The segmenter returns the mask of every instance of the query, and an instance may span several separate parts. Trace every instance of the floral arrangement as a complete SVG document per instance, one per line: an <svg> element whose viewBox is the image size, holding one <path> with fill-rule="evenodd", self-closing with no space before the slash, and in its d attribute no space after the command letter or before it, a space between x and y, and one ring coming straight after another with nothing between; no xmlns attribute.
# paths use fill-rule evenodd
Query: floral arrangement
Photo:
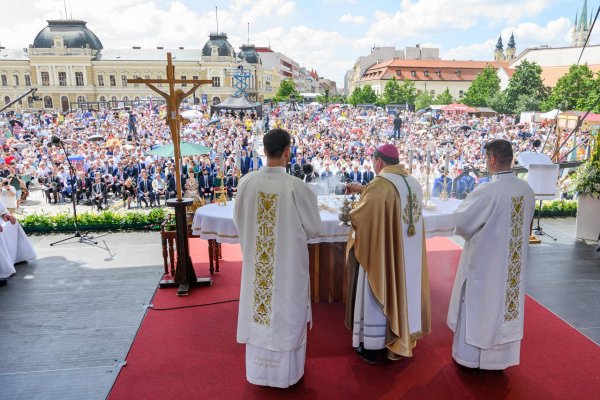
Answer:
<svg viewBox="0 0 600 400"><path fill-rule="evenodd" d="M578 168L575 181L575 191L580 195L585 194L600 199L600 131L595 134L593 138L595 143L591 153L590 159L588 161Z"/></svg>

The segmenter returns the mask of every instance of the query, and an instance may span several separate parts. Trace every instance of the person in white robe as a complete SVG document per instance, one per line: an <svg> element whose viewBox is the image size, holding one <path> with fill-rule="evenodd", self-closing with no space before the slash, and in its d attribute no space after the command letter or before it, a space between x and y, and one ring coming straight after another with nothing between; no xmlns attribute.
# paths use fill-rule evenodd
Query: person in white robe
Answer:
<svg viewBox="0 0 600 400"><path fill-rule="evenodd" d="M465 242L452 292L447 320L448 325L454 333L452 356L457 363L465 367L489 370L500 370L519 364L521 340L523 336L525 286L525 274L529 242L529 228L533 215L535 203L534 193L526 182L517 178L511 170L513 155L511 143L500 138L485 145L487 170L493 175L491 181L470 193L453 214L456 234L464 238Z"/></svg>
<svg viewBox="0 0 600 400"><path fill-rule="evenodd" d="M286 388L298 382L304 373L307 337L307 324L311 319L308 240L318 235L321 223L316 196L307 184L298 178L286 173L285 167L289 161L291 137L284 129L271 129L263 138L267 165L258 171L250 172L240 180L234 206L234 222L239 234L243 257L243 262L237 333L237 341L246 345L246 374L248 382L258 385Z"/></svg>
<svg viewBox="0 0 600 400"><path fill-rule="evenodd" d="M15 217L10 213L0 199L0 286L6 285L8 278L16 272L13 264L33 259L38 257L30 241L21 227L17 222Z"/></svg>

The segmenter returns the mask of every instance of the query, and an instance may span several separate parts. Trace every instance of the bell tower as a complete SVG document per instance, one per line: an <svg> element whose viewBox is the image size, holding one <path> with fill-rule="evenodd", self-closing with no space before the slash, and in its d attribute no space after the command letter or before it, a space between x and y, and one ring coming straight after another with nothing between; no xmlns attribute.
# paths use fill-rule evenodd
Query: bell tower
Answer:
<svg viewBox="0 0 600 400"><path fill-rule="evenodd" d="M587 14L587 0L584 0L583 8L579 17L576 14L576 17L572 34L572 38L571 47L582 47L585 43L591 33L590 29L590 25L588 21Z"/></svg>
<svg viewBox="0 0 600 400"><path fill-rule="evenodd" d="M494 60L497 61L504 61L505 59L504 53L502 39L500 35L499 37L495 48L494 55Z"/></svg>
<svg viewBox="0 0 600 400"><path fill-rule="evenodd" d="M512 60L515 58L516 54L516 49L515 44L514 35L512 32L507 46L506 55L506 60Z"/></svg>

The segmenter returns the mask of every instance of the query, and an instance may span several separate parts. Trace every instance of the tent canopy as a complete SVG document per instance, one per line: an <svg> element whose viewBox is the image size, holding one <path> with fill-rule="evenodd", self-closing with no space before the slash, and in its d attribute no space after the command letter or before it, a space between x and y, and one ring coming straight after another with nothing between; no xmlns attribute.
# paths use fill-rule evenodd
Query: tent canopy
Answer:
<svg viewBox="0 0 600 400"><path fill-rule="evenodd" d="M241 96L241 97L230 96L222 102L216 105L211 106L211 114L218 112L222 110L229 111L244 111L246 110L255 111L258 117L262 117L262 107L261 103L257 102L252 102L248 101L245 97Z"/></svg>

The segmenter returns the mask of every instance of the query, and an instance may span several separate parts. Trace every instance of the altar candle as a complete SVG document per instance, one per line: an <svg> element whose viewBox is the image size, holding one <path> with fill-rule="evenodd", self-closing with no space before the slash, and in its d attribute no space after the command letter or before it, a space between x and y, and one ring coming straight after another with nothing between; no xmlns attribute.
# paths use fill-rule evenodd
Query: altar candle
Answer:
<svg viewBox="0 0 600 400"><path fill-rule="evenodd" d="M444 171L446 175L448 175L449 169L449 156L450 154L448 150L446 150L445 167Z"/></svg>
<svg viewBox="0 0 600 400"><path fill-rule="evenodd" d="M409 149L409 171L412 175L413 167L413 158L414 156L412 148L410 151Z"/></svg>
<svg viewBox="0 0 600 400"><path fill-rule="evenodd" d="M255 133L253 144L253 170L258 170L258 137Z"/></svg>
<svg viewBox="0 0 600 400"><path fill-rule="evenodd" d="M430 153L428 148L426 151L426 172L428 177L430 173L430 168L431 158Z"/></svg>

